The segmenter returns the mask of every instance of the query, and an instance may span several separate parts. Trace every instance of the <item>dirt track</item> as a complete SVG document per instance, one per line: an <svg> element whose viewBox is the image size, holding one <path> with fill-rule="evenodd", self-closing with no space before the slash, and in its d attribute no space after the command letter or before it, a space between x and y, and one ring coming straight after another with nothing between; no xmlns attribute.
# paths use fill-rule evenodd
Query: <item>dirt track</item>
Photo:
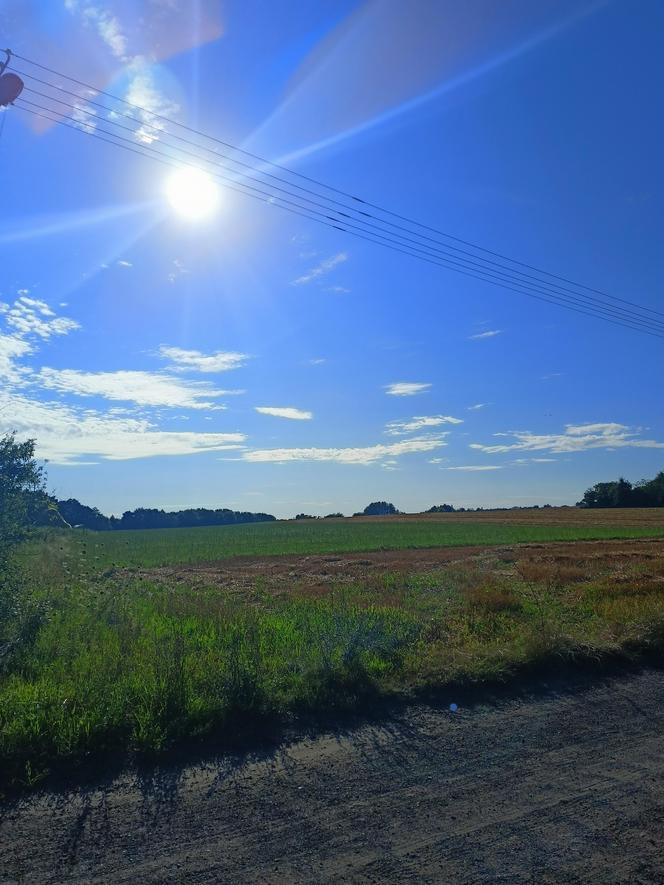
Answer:
<svg viewBox="0 0 664 885"><path fill-rule="evenodd" d="M277 883L606 882L661 883L664 879L664 672L650 670L641 674L563 689L552 686L533 695L450 711L444 706L417 705L401 711L386 724L366 724L350 730L295 740L272 752L248 759L225 758L204 764L166 767L145 776L130 772L105 785L63 794L47 793L3 807L0 828L0 882L209 883Z"/></svg>

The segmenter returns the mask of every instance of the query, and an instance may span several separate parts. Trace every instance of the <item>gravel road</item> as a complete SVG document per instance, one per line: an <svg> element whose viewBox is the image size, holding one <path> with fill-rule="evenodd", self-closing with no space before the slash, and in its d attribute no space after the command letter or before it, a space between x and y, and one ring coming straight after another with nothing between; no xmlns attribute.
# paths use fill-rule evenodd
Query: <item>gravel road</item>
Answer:
<svg viewBox="0 0 664 885"><path fill-rule="evenodd" d="M464 883L469 882L664 883L664 671L650 670L595 682L580 678L575 686L550 684L530 693L449 711L447 704L402 707L390 720L292 740L272 751L241 758L226 756L213 761L165 766L147 773L129 771L93 788L36 794L0 807L0 882L207 883Z"/></svg>

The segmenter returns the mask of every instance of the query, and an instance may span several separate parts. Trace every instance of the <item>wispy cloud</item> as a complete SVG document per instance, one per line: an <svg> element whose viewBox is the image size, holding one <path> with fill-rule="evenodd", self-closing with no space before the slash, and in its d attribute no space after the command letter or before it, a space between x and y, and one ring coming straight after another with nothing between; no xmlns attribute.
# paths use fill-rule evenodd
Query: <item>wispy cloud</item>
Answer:
<svg viewBox="0 0 664 885"><path fill-rule="evenodd" d="M65 9L71 13L77 13L86 25L92 27L111 52L114 57L121 61L127 61L127 37L123 34L119 20L105 9L101 3L85 2L85 0L64 0Z"/></svg>
<svg viewBox="0 0 664 885"><path fill-rule="evenodd" d="M395 421L389 422L386 426L385 433L394 436L404 435L409 433L422 431L422 430L447 424L459 424L464 422L460 419L450 416L436 415L434 416L419 416L399 421Z"/></svg>
<svg viewBox="0 0 664 885"><path fill-rule="evenodd" d="M478 333L468 336L468 340L477 340L488 339L502 334L502 330L489 330L482 332Z"/></svg>
<svg viewBox="0 0 664 885"><path fill-rule="evenodd" d="M324 291L334 294L345 294L350 293L351 289L347 287L339 285L335 285L329 286L324 287Z"/></svg>
<svg viewBox="0 0 664 885"><path fill-rule="evenodd" d="M172 262L173 270L168 275L169 282L175 283L179 277L189 274L189 271L182 260L176 258Z"/></svg>
<svg viewBox="0 0 664 885"><path fill-rule="evenodd" d="M502 469L501 465L464 465L458 466L444 467L440 469L452 471L475 472L492 471Z"/></svg>
<svg viewBox="0 0 664 885"><path fill-rule="evenodd" d="M310 411L301 410L293 407L276 407L262 406L260 407L255 407L255 411L270 416L294 420L311 420L314 414Z"/></svg>
<svg viewBox="0 0 664 885"><path fill-rule="evenodd" d="M172 369L178 371L195 371L203 373L215 373L227 371L242 367L251 357L245 353L220 351L210 354L205 354L196 350L188 350L176 347L161 346L158 353L165 359L170 361Z"/></svg>
<svg viewBox="0 0 664 885"><path fill-rule="evenodd" d="M493 434L502 437L512 437L516 442L502 444L488 445L473 443L470 448L491 454L518 451L548 451L554 453L570 453L593 449L642 448L664 449L664 442L641 438L642 428L634 428L618 423L589 423L580 425L566 425L563 434L535 434L529 431L514 431Z"/></svg>
<svg viewBox="0 0 664 885"><path fill-rule="evenodd" d="M128 33L136 34L136 27L124 28L119 17L108 11L103 2L88 0L64 0L65 9L80 19L85 26L94 30L105 45L114 59L122 63L129 82L124 95L125 100L135 106L131 113L142 123L134 130L133 138L143 144L150 144L158 140L166 128L165 117L174 117L180 110L179 105L166 97L157 87L151 61L146 55L130 52ZM79 127L92 131L96 126L95 117L89 115L90 107L77 102L72 117ZM122 117L121 112L110 111L107 118L115 120ZM159 0L162 4L175 5L169 0Z"/></svg>
<svg viewBox="0 0 664 885"><path fill-rule="evenodd" d="M43 301L29 297L29 291L21 288L18 292L19 298L11 304L0 303L0 317L3 321L7 332L0 331L0 378L6 384L25 386L29 381L33 370L20 363L21 359L33 353L35 349L35 341L46 341L53 336L62 336L79 328L79 324L72 319L56 316L55 312Z"/></svg>
<svg viewBox="0 0 664 885"><path fill-rule="evenodd" d="M16 336L0 334L0 379L5 383L19 384L27 371L26 367L19 366L16 361L30 353L32 349L30 344L24 340Z"/></svg>
<svg viewBox="0 0 664 885"><path fill-rule="evenodd" d="M344 464L368 465L405 455L432 451L447 444L441 437L424 437L386 445L377 445L353 448L289 448L262 450L247 450L242 455L242 459L251 462L283 462L300 461L331 462Z"/></svg>
<svg viewBox="0 0 664 885"><path fill-rule="evenodd" d="M419 394L427 391L432 387L431 383L411 382L396 382L385 386L386 394L393 396L410 396Z"/></svg>
<svg viewBox="0 0 664 885"><path fill-rule="evenodd" d="M348 259L348 254L345 252L340 252L323 260L304 274L293 281L293 285L305 285L323 276Z"/></svg>
<svg viewBox="0 0 664 885"><path fill-rule="evenodd" d="M125 94L125 100L142 110L137 112L142 121L142 125L135 131L134 138L143 144L151 144L159 139L162 133L166 132L166 124L163 118L174 117L178 114L180 107L176 102L170 100L157 88L152 69L148 60L142 56L138 55L133 58L129 64L130 82Z"/></svg>
<svg viewBox="0 0 664 885"><path fill-rule="evenodd" d="M230 393L216 388L206 382L195 382L159 373L123 370L111 372L88 372L71 369L42 368L37 378L43 388L84 397L96 396L115 401L131 402L141 406L161 406L171 408L204 409L223 409L227 407L210 400Z"/></svg>
<svg viewBox="0 0 664 885"><path fill-rule="evenodd" d="M488 403L478 403L467 407L467 410L473 411L482 409L492 404Z"/></svg>

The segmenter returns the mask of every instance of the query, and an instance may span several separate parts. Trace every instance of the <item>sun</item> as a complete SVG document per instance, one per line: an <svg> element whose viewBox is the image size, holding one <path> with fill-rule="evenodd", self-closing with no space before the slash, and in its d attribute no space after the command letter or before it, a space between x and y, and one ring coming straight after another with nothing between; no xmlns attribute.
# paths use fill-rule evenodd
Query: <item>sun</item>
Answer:
<svg viewBox="0 0 664 885"><path fill-rule="evenodd" d="M196 221L210 217L217 208L219 201L219 189L215 181L204 171L195 167L182 167L173 172L166 181L166 195L172 207L178 214L187 219Z"/></svg>

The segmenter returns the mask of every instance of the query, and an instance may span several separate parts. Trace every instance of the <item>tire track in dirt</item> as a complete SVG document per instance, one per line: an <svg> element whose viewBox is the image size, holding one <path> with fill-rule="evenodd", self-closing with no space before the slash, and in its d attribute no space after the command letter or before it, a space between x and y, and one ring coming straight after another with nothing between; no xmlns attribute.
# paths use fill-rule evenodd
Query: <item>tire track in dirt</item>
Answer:
<svg viewBox="0 0 664 885"><path fill-rule="evenodd" d="M575 688L553 683L533 694L461 709L456 715L441 707L419 704L404 709L390 721L296 739L275 750L243 757L226 756L196 764L162 766L147 772L129 771L107 783L63 793L46 792L3 805L0 827L0 882L209 883L280 883L599 882L664 882L664 671L651 671L594 683L580 678Z"/></svg>

